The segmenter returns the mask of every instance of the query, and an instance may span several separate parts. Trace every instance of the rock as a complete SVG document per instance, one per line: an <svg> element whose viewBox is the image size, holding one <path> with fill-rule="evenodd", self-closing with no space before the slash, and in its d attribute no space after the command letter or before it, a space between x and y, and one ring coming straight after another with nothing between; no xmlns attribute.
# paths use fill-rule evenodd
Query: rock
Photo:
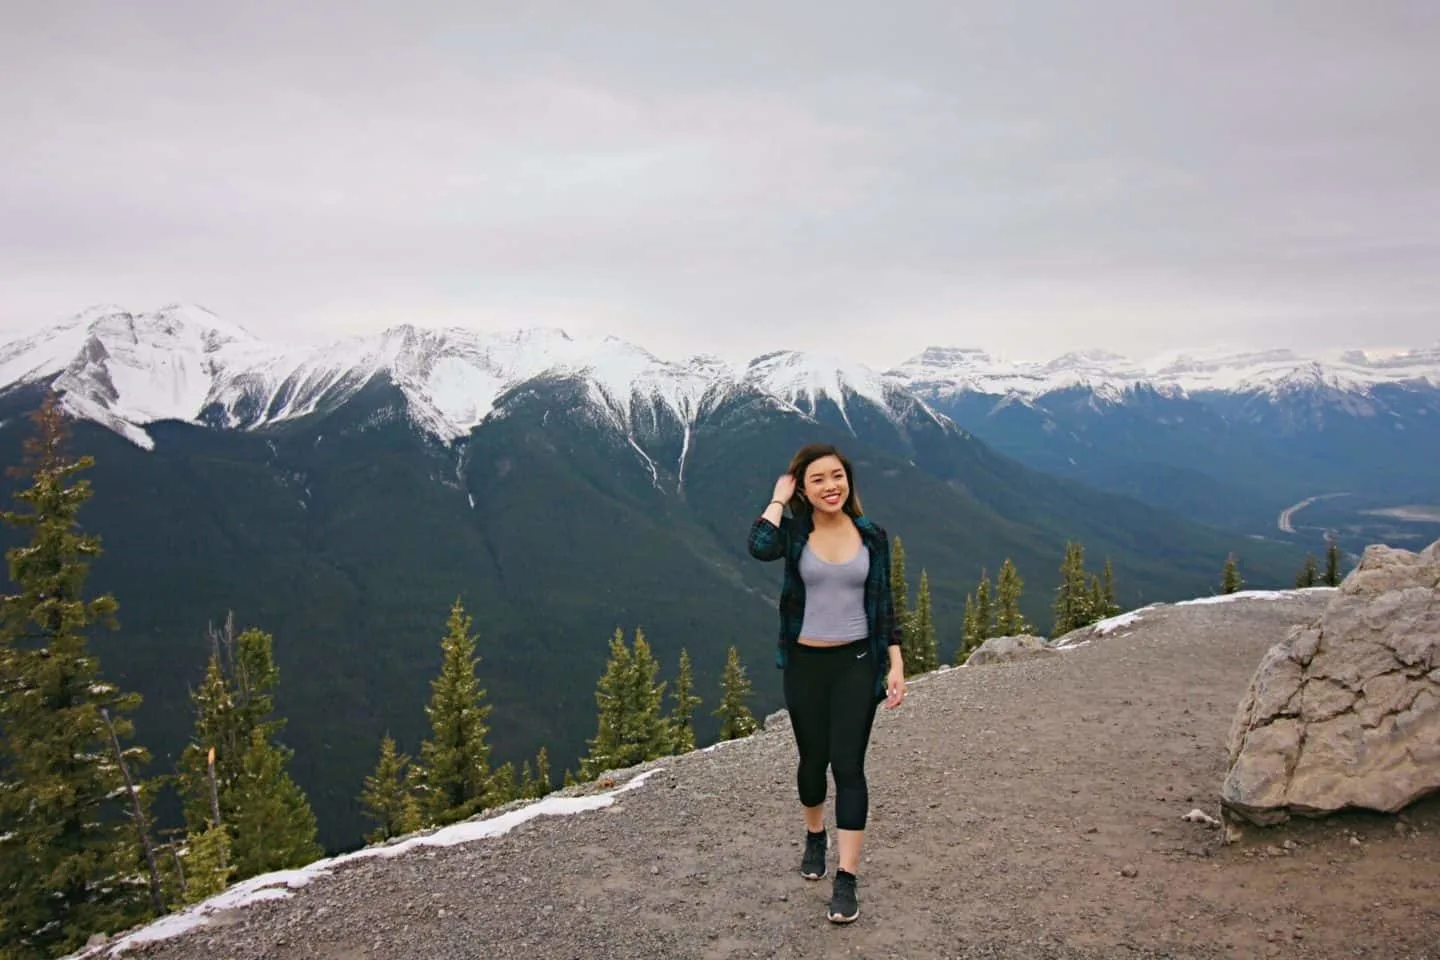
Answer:
<svg viewBox="0 0 1440 960"><path fill-rule="evenodd" d="M1279 824L1293 815L1319 816L1349 808L1394 813L1440 788L1440 556L1440 540L1419 553L1372 544L1314 623L1297 628L1265 654L1234 717L1227 746L1229 768L1221 792L1222 808L1257 825Z"/></svg>
<svg viewBox="0 0 1440 960"><path fill-rule="evenodd" d="M1125 864L1121 870L1121 875L1127 878L1134 878L1138 876L1138 870L1133 864Z"/></svg>
<svg viewBox="0 0 1440 960"><path fill-rule="evenodd" d="M105 945L108 941L108 936L104 933L94 933L87 939L86 946L87 949L95 949Z"/></svg>
<svg viewBox="0 0 1440 960"><path fill-rule="evenodd" d="M1217 828L1222 825L1219 820L1210 816L1201 810L1196 808L1185 814L1182 819L1188 822L1204 824L1212 828Z"/></svg>
<svg viewBox="0 0 1440 960"><path fill-rule="evenodd" d="M764 719L761 725L762 729L766 731L788 728L790 725L790 717L787 710L782 709L767 715Z"/></svg>
<svg viewBox="0 0 1440 960"><path fill-rule="evenodd" d="M968 656L965 662L966 666L1009 662L1047 656L1058 656L1060 652L1048 644L1044 638L1029 635L988 638Z"/></svg>

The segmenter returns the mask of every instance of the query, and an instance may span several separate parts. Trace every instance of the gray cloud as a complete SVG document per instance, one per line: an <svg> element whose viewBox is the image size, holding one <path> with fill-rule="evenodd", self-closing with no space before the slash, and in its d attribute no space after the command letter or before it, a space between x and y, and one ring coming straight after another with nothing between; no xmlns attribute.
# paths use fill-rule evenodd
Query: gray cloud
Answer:
<svg viewBox="0 0 1440 960"><path fill-rule="evenodd" d="M540 323L627 336L667 356L703 351L741 357L788 345L830 351L885 366L931 343L976 345L1022 357L1096 345L1132 354L1209 343L1373 345L1434 342L1440 308L1440 6L1421 0L1366 6L1338 0L1189 4L1134 0L988 2L645 4L255 3L226 8L168 0L80 4L22 0L0 38L0 330L28 327L102 301L142 308L193 299L264 335L312 341L403 321L509 327Z"/></svg>

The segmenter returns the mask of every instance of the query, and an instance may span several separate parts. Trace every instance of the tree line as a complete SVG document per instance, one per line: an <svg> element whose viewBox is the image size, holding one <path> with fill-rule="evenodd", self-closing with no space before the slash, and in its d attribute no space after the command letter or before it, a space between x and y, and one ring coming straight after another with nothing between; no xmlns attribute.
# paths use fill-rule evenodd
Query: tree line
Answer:
<svg viewBox="0 0 1440 960"><path fill-rule="evenodd" d="M985 569L974 591L966 594L963 618L953 662L960 665L989 638L1036 633L1020 609L1024 582L1011 558L1003 559L994 583ZM1115 598L1114 566L1107 557L1100 573L1087 572L1083 543L1068 541L1060 567L1060 581L1053 594L1051 637L1056 637L1121 612ZM937 633L934 625L928 572L922 568L915 609L911 611L903 539L894 535L891 552L891 585L893 605L902 630L902 658L907 676L935 670L940 666Z"/></svg>
<svg viewBox="0 0 1440 960"><path fill-rule="evenodd" d="M0 596L0 959L61 957L84 945L93 933L115 933L206 898L249 876L308 864L322 856L315 816L304 792L288 773L293 753L278 739L286 724L273 707L279 677L272 635L254 626L237 632L233 616L208 632L209 654L202 680L190 692L194 729L171 774L141 775L153 758L136 740L132 715L141 698L106 680L86 637L93 630L118 626L114 596L85 597L89 567L102 553L98 537L82 532L78 514L93 492L83 475L94 459L69 453L66 420L53 392L33 415L22 463L8 472L21 480L18 509L0 512L0 521L29 534L27 542L5 553L14 592ZM542 796L554 789L545 747L517 773L512 762L491 768L488 717L470 619L458 597L450 611L427 712L430 731L413 762L385 735L375 770L363 783L360 798L376 827L366 838L372 841L461 820L513 800ZM617 629L606 670L597 683L597 728L577 777L565 771L566 784L658 756L694 749L694 713L699 707L688 653L682 649L669 711L660 710L665 688L642 630L629 647ZM758 727L747 705L752 690L733 646L723 672L717 715L722 739L746 736ZM174 790L183 813L183 827L158 831L150 810L164 790Z"/></svg>

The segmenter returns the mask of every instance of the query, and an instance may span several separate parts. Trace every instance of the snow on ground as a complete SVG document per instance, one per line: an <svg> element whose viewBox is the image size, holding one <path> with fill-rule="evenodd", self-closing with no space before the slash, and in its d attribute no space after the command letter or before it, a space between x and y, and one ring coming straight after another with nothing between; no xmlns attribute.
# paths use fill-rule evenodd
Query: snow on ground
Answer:
<svg viewBox="0 0 1440 960"><path fill-rule="evenodd" d="M265 901L288 898L292 891L330 874L335 867L363 859L396 857L420 847L449 847L503 835L529 820L542 816L563 816L601 809L613 804L617 796L639 787L661 768L653 768L606 792L584 796L551 796L488 819L467 821L391 844L375 846L317 861L302 868L272 872L247 879L208 899L166 916L100 947L71 954L73 960L96 957L103 953L115 957L136 946L173 938L208 924L213 915Z"/></svg>
<svg viewBox="0 0 1440 960"><path fill-rule="evenodd" d="M1292 599L1320 592L1332 592L1338 589L1334 587L1314 587L1282 590L1251 590L1211 596L1176 602L1174 606L1204 605L1230 602L1243 599Z"/></svg>
<svg viewBox="0 0 1440 960"><path fill-rule="evenodd" d="M1066 635L1053 645L1056 650L1071 651L1087 645L1096 637L1103 637L1122 629L1133 626L1142 620L1144 614L1164 606L1177 607L1226 603L1241 600L1263 600L1292 599L1314 594L1335 591L1335 587L1315 587L1281 590L1246 590L1228 594L1200 597L1166 604L1156 603L1105 619Z"/></svg>

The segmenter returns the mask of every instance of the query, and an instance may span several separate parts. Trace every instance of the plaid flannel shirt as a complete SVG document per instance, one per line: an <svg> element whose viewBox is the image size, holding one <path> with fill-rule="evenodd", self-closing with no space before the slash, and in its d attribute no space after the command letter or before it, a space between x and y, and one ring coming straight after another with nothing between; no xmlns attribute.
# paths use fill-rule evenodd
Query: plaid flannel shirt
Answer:
<svg viewBox="0 0 1440 960"><path fill-rule="evenodd" d="M779 601L780 624L776 665L782 670L787 665L790 647L797 641L803 624L805 605L805 586L799 571L800 558L813 527L813 519L807 511L802 518L789 514L788 508L778 527L762 516L755 520L749 533L748 548L752 556L763 561L784 560L784 573ZM891 556L887 534L883 527L863 516L853 520L869 553L870 561L865 586L864 603L875 672L875 694L878 700L885 696L885 681L889 661L888 646L901 644L902 632L895 616L890 575Z"/></svg>

